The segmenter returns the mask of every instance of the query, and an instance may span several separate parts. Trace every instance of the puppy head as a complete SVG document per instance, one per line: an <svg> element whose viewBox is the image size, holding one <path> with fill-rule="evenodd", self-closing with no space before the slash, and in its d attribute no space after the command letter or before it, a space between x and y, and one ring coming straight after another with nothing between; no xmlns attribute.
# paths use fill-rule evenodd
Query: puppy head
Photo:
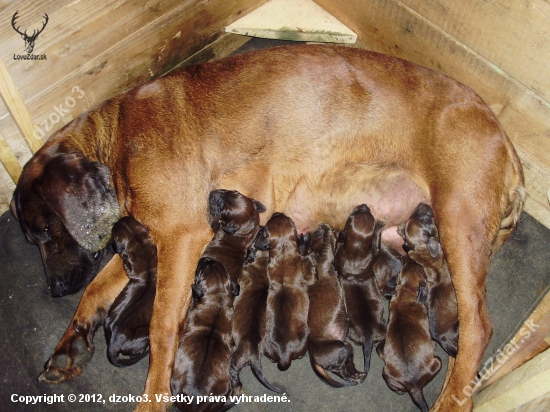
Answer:
<svg viewBox="0 0 550 412"><path fill-rule="evenodd" d="M425 274L422 266L414 262L411 261L406 263L398 276L397 288L402 292L404 288L410 296L414 296L417 303L424 304L428 297Z"/></svg>
<svg viewBox="0 0 550 412"><path fill-rule="evenodd" d="M283 243L289 245L293 249L295 248L298 253L298 234L294 223L291 218L282 213L274 213L264 227L265 234L268 239L267 245L271 250L275 249L278 245Z"/></svg>
<svg viewBox="0 0 550 412"><path fill-rule="evenodd" d="M209 196L209 221L211 226L214 231L222 230L229 235L244 236L254 232L259 225L259 213L263 213L266 209L264 205L257 201L243 195L237 191L220 189L211 192Z"/></svg>
<svg viewBox="0 0 550 412"><path fill-rule="evenodd" d="M192 295L195 300L200 301L206 296L212 296L222 294L229 296L232 298L239 295L240 289L239 285L235 282L231 281L229 274L223 265L219 262L211 258L206 257L202 257L198 263L195 275L195 282L192 286Z"/></svg>
<svg viewBox="0 0 550 412"><path fill-rule="evenodd" d="M420 203L415 210L409 219L405 224L398 227L398 232L405 242L403 247L405 251L415 250L417 253L425 249L432 258L439 256L442 252L437 228L432 208L428 204Z"/></svg>
<svg viewBox="0 0 550 412"><path fill-rule="evenodd" d="M97 274L103 257L107 254L105 248L111 237L111 228L121 215L114 189L110 184L110 172L107 166L89 160L80 153L58 153L55 144L43 148L27 163L19 180L10 207L11 211L20 224L22 230L29 242L39 247L44 266L49 291L52 296L56 297L77 292Z"/></svg>
<svg viewBox="0 0 550 412"><path fill-rule="evenodd" d="M377 254L380 249L381 237L381 233L385 223L375 219L371 212L369 207L365 204L361 204L354 209L347 220L344 230L339 233L338 242L342 243L357 244L370 244L373 253Z"/></svg>
<svg viewBox="0 0 550 412"><path fill-rule="evenodd" d="M155 270L157 266L157 248L149 236L148 230L137 220L130 216L125 216L115 223L112 230L113 245L114 251L120 255L123 260L124 266L127 274L130 278L135 277L139 278L148 274L151 269Z"/></svg>

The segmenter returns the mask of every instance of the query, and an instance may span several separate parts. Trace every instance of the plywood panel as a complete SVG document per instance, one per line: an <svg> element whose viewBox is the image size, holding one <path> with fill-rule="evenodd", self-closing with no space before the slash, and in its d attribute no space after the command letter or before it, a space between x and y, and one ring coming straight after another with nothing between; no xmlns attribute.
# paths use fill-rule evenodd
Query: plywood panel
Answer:
<svg viewBox="0 0 550 412"><path fill-rule="evenodd" d="M543 0L534 0L518 1L498 0L494 1L480 0L457 1L453 0L402 0L403 3L441 29L469 47L529 88L546 100L550 102L550 29L550 2Z"/></svg>
<svg viewBox="0 0 550 412"><path fill-rule="evenodd" d="M525 166L529 171L526 183L531 202L531 207L542 208L539 215L548 217L550 209L545 193L550 187L550 106L546 101L478 53L402 3L394 1L371 0L367 2L360 0L351 0L344 2L336 2L329 0L315 0L322 6L358 34L358 43L368 48L400 57L443 72L473 88L493 109L513 142ZM543 223L550 227L550 220Z"/></svg>

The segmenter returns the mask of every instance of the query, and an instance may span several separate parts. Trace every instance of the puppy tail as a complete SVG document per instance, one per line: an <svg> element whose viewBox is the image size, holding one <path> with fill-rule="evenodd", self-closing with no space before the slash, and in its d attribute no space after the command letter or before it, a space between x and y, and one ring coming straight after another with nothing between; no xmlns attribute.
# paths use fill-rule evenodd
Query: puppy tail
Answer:
<svg viewBox="0 0 550 412"><path fill-rule="evenodd" d="M370 370L370 363L371 357L374 341L372 334L371 335L371 336L364 340L362 345L364 358L364 372L365 376L362 378L361 383L363 383Z"/></svg>
<svg viewBox="0 0 550 412"><path fill-rule="evenodd" d="M413 390L409 392L409 394L412 400L419 409L423 412L429 412L429 408L423 394L422 389L413 389Z"/></svg>
<svg viewBox="0 0 550 412"><path fill-rule="evenodd" d="M282 390L278 387L269 383L265 378L262 371L261 364L260 360L256 360L251 362L251 368L254 375L262 385L263 385L268 389L274 392L281 394Z"/></svg>
<svg viewBox="0 0 550 412"><path fill-rule="evenodd" d="M335 380L331 377L327 373L324 368L323 368L312 360L311 355L310 357L311 363L313 370L318 377L325 383L330 386L335 388L339 388L357 385L357 382L353 381L340 382Z"/></svg>

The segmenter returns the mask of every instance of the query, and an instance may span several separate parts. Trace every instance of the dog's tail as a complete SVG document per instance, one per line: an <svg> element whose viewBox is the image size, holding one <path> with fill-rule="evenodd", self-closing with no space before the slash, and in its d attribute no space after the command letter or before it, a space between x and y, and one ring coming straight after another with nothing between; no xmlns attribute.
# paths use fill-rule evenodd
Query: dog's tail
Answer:
<svg viewBox="0 0 550 412"><path fill-rule="evenodd" d="M363 383L370 370L370 363L372 351L374 344L374 337L372 332L371 331L370 336L366 336L362 344L364 359L364 372L365 376L361 379L361 383Z"/></svg>
<svg viewBox="0 0 550 412"><path fill-rule="evenodd" d="M423 412L429 412L429 408L423 394L422 389L414 389L409 392L409 394L412 400L419 409Z"/></svg>
<svg viewBox="0 0 550 412"><path fill-rule="evenodd" d="M262 385L263 385L268 389L277 393L281 394L282 390L278 387L269 383L265 378L262 371L261 362L258 358L257 360L253 360L250 365L252 371L254 375Z"/></svg>

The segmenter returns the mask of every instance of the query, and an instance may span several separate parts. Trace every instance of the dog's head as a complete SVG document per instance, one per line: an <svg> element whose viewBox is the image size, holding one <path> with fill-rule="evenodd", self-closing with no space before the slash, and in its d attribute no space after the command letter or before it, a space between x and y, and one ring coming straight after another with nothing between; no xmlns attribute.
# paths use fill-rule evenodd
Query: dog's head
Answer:
<svg viewBox="0 0 550 412"><path fill-rule="evenodd" d="M428 204L420 203L415 210L409 219L405 224L398 227L398 232L404 240L404 245L403 247L406 252L413 250L417 253L428 252L432 258L439 257L442 253L442 249L439 240L439 236L432 208Z"/></svg>
<svg viewBox="0 0 550 412"><path fill-rule="evenodd" d="M229 274L225 268L220 262L208 257L202 257L198 263L195 275L195 282L192 286L192 296L196 301L200 301L206 296L225 295L233 297L239 295L240 289L239 284L231 280Z"/></svg>
<svg viewBox="0 0 550 412"><path fill-rule="evenodd" d="M87 159L80 153L57 153L50 146L47 150L42 151L27 163L16 188L11 204L11 212L18 221L28 241L39 247L43 262L50 294L55 297L77 292L96 275L105 252L105 248L111 237L111 228L121 215L115 192L110 183L109 169L104 165Z"/></svg>
<svg viewBox="0 0 550 412"><path fill-rule="evenodd" d="M125 216L115 223L112 230L113 245L114 251L120 255L123 261L126 272L129 277L141 279L152 271L156 271L158 261L156 245L152 241L146 228L137 220L130 216Z"/></svg>
<svg viewBox="0 0 550 412"><path fill-rule="evenodd" d="M400 290L406 290L410 296L414 296L417 303L422 304L426 303L428 296L428 292L426 282L426 277L422 266L413 261L409 261L404 266L398 276L397 287Z"/></svg>
<svg viewBox="0 0 550 412"><path fill-rule="evenodd" d="M215 231L222 230L229 235L242 236L250 235L258 228L260 219L258 214L265 212L266 208L262 203L253 199L249 198L234 190L225 190L221 189L212 191L209 196L209 219L211 227Z"/></svg>

